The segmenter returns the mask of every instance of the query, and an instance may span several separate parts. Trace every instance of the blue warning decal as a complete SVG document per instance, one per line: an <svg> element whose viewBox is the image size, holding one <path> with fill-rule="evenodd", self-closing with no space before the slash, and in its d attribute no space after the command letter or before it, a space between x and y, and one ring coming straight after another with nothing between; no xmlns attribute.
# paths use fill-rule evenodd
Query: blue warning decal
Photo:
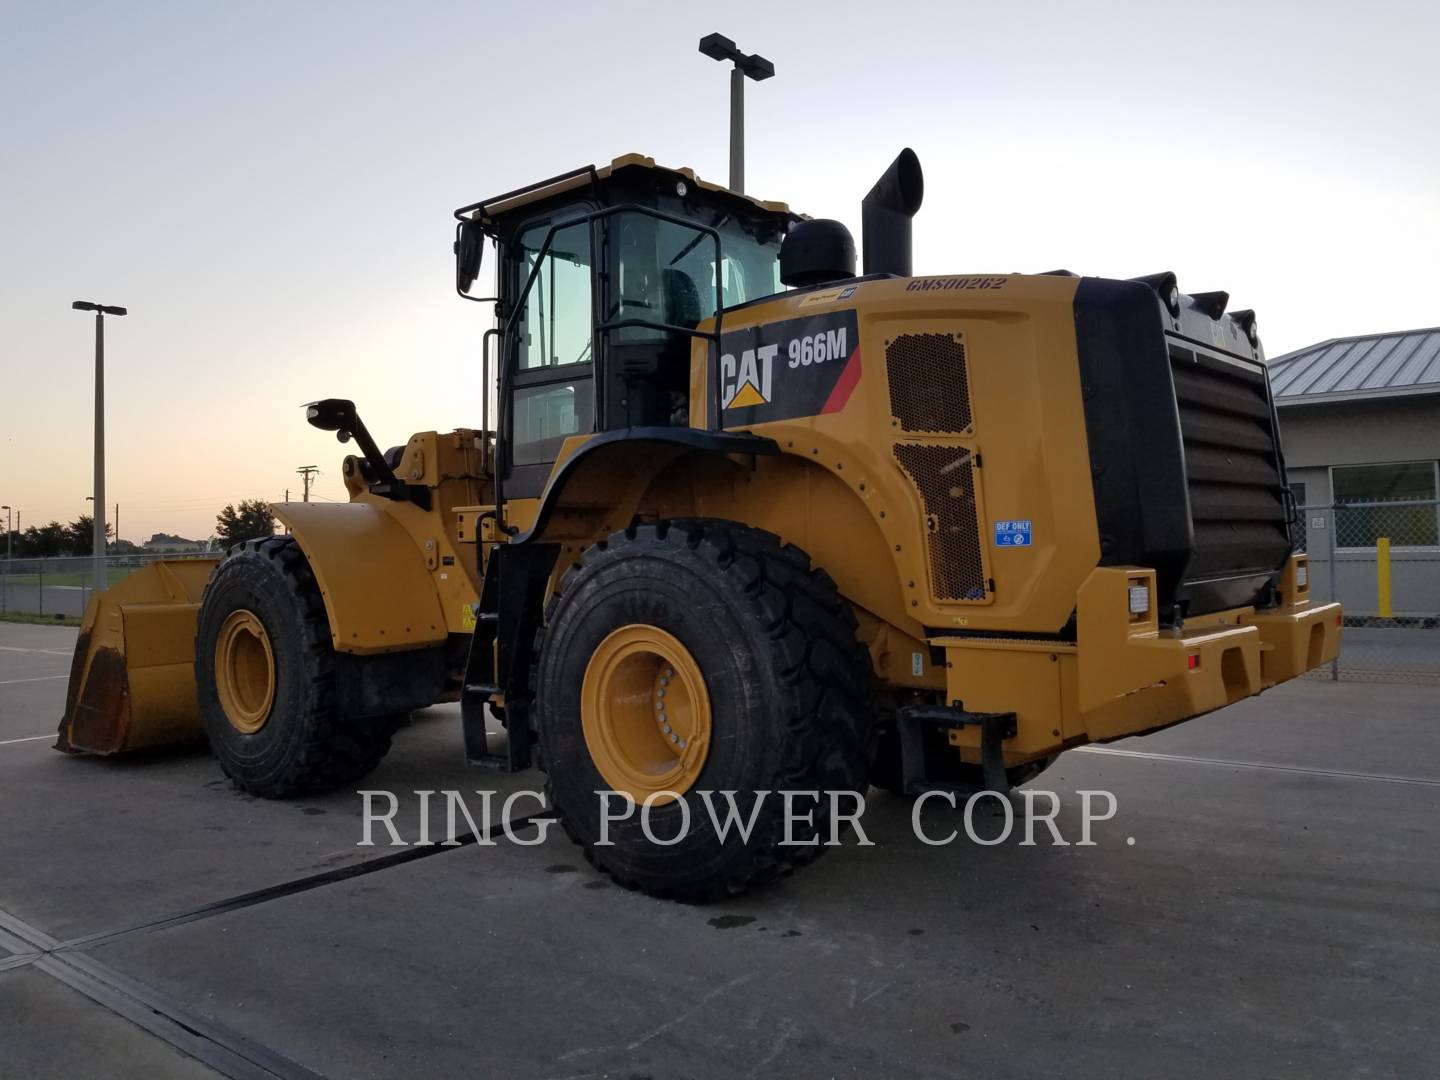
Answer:
<svg viewBox="0 0 1440 1080"><path fill-rule="evenodd" d="M994 542L997 547L1027 547L1032 545L1032 522L1028 520L1008 520L994 522Z"/></svg>

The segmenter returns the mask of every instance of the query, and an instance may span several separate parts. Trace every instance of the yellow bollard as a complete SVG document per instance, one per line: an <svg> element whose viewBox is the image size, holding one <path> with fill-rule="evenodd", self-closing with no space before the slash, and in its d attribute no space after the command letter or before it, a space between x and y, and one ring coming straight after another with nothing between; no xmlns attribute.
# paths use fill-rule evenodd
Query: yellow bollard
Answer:
<svg viewBox="0 0 1440 1080"><path fill-rule="evenodd" d="M1389 537L1379 537L1376 542L1376 559L1378 599L1378 614L1380 618L1393 618L1391 572L1391 546Z"/></svg>

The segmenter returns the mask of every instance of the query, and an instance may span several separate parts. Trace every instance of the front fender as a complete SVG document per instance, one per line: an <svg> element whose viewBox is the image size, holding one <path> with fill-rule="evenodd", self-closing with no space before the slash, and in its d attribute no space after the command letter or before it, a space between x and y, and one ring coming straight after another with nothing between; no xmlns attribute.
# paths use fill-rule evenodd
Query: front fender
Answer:
<svg viewBox="0 0 1440 1080"><path fill-rule="evenodd" d="M272 504L271 510L296 538L317 580L329 620L334 648L340 653L371 654L413 649L444 643L448 626L424 555L401 524L381 505L358 502L345 504L297 503Z"/></svg>

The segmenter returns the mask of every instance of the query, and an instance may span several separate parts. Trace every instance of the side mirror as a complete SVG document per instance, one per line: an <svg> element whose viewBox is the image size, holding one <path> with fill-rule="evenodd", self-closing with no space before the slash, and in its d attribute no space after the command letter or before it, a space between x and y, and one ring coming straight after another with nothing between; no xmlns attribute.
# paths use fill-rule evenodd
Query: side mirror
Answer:
<svg viewBox="0 0 1440 1080"><path fill-rule="evenodd" d="M482 264L485 238L478 222L468 218L457 225L456 238L453 247L456 260L456 290L462 295L466 295L478 276Z"/></svg>
<svg viewBox="0 0 1440 1080"><path fill-rule="evenodd" d="M324 399L306 405L306 418L308 423L320 430L344 433L348 435L354 432L356 425L356 410L353 402L345 399Z"/></svg>
<svg viewBox="0 0 1440 1080"><path fill-rule="evenodd" d="M335 432L340 443L347 443L353 438L361 450L374 475L379 481L392 485L398 483L394 473L358 415L354 403L346 399L323 399L305 405L307 422L318 430Z"/></svg>

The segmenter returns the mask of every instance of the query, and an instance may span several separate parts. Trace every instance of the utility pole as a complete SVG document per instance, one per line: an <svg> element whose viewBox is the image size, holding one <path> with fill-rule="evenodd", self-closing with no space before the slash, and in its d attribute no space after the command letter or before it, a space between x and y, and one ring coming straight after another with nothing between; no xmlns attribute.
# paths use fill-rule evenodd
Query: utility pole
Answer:
<svg viewBox="0 0 1440 1080"><path fill-rule="evenodd" d="M112 306L77 300L72 303L72 309L95 312L94 469L94 486L93 497L95 505L93 543L94 589L102 592L107 588L104 501L104 316L108 314L119 317L128 314L126 307Z"/></svg>
<svg viewBox="0 0 1440 1080"><path fill-rule="evenodd" d="M6 513L7 561L13 558L13 529L11 523L11 507L8 505L0 506Z"/></svg>
<svg viewBox="0 0 1440 1080"><path fill-rule="evenodd" d="M699 52L715 60L734 62L730 83L730 172L729 187L733 192L744 193L744 80L748 77L758 82L771 77L776 73L773 63L758 54L743 54L732 40L717 33L711 33L702 38L699 43Z"/></svg>
<svg viewBox="0 0 1440 1080"><path fill-rule="evenodd" d="M114 535L117 542L120 540L120 526L119 505L117 500L114 509Z"/></svg>
<svg viewBox="0 0 1440 1080"><path fill-rule="evenodd" d="M319 471L317 466L313 465L299 467L296 471L302 476L303 482L303 495L302 502L309 503L310 489L313 475Z"/></svg>

